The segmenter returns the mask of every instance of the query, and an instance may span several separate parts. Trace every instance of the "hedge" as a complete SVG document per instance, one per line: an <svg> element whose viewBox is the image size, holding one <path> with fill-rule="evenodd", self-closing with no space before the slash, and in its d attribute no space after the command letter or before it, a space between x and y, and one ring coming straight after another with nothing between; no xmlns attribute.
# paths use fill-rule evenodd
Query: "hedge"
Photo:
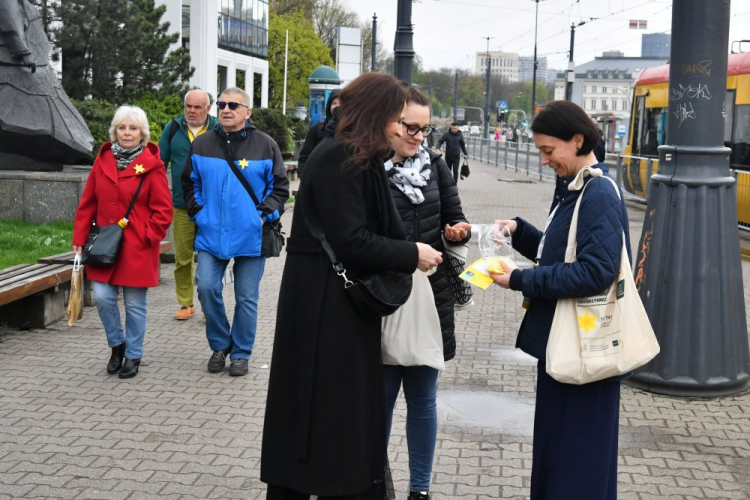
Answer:
<svg viewBox="0 0 750 500"><path fill-rule="evenodd" d="M308 128L306 122L293 115L283 116L280 110L264 108L253 109L252 121L255 127L271 136L279 144L281 151L294 151L294 141L304 140ZM94 145L92 155L92 161L103 143L109 141L108 133L110 124L118 105L104 100L91 99L82 101L71 100L87 124L94 138ZM147 98L128 103L142 108L148 117L152 142L158 142L164 127L173 118L183 113L183 101L181 96L173 96L163 100L158 100L151 98Z"/></svg>

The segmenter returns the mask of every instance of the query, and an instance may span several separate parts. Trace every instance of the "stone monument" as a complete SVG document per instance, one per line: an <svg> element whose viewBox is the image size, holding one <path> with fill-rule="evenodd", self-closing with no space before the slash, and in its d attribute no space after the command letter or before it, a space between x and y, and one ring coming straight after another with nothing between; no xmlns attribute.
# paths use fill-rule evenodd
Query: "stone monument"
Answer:
<svg viewBox="0 0 750 500"><path fill-rule="evenodd" d="M43 28L41 16L35 7L26 0L0 0L0 100L3 104L0 108L0 170L61 171L64 163L71 164L89 160L93 144L93 138L85 122L68 98L49 62L50 45Z"/></svg>

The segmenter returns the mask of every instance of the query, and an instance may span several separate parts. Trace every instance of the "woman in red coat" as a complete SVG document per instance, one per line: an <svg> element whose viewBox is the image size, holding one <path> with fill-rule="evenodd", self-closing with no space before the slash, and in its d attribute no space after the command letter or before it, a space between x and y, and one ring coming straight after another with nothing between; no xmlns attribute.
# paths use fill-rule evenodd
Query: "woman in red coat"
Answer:
<svg viewBox="0 0 750 500"><path fill-rule="evenodd" d="M121 106L116 112L109 130L111 141L102 146L90 173L75 216L73 242L74 252L80 253L94 222L100 227L118 223L124 216L141 182L142 186L123 232L122 244L117 261L113 266L87 266L87 277L92 280L95 300L112 352L107 368L109 374L119 373L119 378L131 378L137 374L142 355L146 324L146 295L148 287L157 287L159 280L159 248L172 220L172 202L165 171L157 146L148 142L150 136L147 118L141 107ZM126 318L124 332L117 303L118 287L123 287Z"/></svg>

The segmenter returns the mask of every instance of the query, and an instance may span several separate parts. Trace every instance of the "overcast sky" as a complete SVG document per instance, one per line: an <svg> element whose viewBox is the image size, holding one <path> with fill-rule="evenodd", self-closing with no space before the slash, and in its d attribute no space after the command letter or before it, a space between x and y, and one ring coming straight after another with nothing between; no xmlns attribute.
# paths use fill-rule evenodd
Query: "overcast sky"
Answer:
<svg viewBox="0 0 750 500"><path fill-rule="evenodd" d="M425 69L437 69L443 67L474 69L475 52L486 50L487 41L481 37L491 36L490 50L499 50L532 56L534 49L534 20L536 3L532 0L418 0L413 5L414 43L415 51L422 57ZM575 63L583 64L606 50L620 50L627 56L640 56L642 33L671 32L671 0L543 0L539 2L538 39L538 57L547 56L549 68L564 69L567 65L571 23L588 22L576 29ZM391 53L393 49L397 12L397 0L344 0L345 4L365 18L371 19L374 12L378 14L378 41ZM730 40L750 39L750 0L732 0L731 5ZM648 29L629 29L629 20L648 20Z"/></svg>

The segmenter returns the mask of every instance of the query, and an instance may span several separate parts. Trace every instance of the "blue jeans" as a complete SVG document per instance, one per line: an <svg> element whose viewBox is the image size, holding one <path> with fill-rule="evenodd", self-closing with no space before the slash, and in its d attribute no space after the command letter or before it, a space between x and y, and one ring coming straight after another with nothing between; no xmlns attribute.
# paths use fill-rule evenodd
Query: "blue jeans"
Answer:
<svg viewBox="0 0 750 500"><path fill-rule="evenodd" d="M108 345L113 348L126 342L125 357L129 359L141 359L143 352L143 344L146 330L147 310L147 288L137 287L122 287L123 291L126 319L124 332L122 327L119 309L117 304L119 289L115 286L105 283L93 281L93 290L98 312L106 333Z"/></svg>
<svg viewBox="0 0 750 500"><path fill-rule="evenodd" d="M390 436L393 412L402 381L407 405L407 414L406 429L410 476L410 491L428 491L429 489L437 435L437 405L436 405L438 370L425 366L399 366L383 365L385 382L387 441Z"/></svg>
<svg viewBox="0 0 750 500"><path fill-rule="evenodd" d="M230 359L249 359L256 336L259 284L263 275L265 261L265 257L238 257L234 259L234 270L235 311L231 329L227 318L222 294L223 286L222 279L229 261L217 258L201 250L198 254L198 262L196 272L196 280L199 300L206 318L206 334L210 348L214 351L231 350Z"/></svg>

